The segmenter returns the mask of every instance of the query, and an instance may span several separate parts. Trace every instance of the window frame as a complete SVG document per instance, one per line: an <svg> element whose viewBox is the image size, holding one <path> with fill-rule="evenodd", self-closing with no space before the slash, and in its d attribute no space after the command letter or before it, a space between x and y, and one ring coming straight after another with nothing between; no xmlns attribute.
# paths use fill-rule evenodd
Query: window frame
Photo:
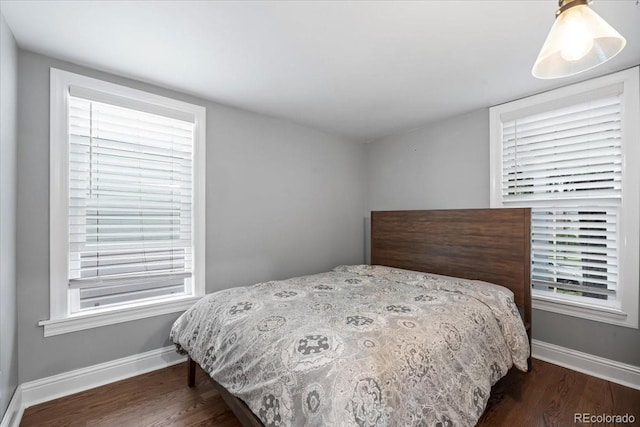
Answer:
<svg viewBox="0 0 640 427"><path fill-rule="evenodd" d="M44 328L44 337L160 315L184 311L205 294L205 205L206 159L206 108L200 106L62 70L50 68L50 275L50 319L39 322ZM115 99L130 102L134 109L140 106L159 113L171 111L192 117L194 122L193 171L193 286L191 295L167 296L150 300L84 310L78 313L70 314L68 271L69 213L68 205L69 185L68 181L69 171L68 122L69 95L71 86L97 91Z"/></svg>
<svg viewBox="0 0 640 427"><path fill-rule="evenodd" d="M490 108L490 206L494 208L515 207L531 207L547 205L560 207L571 199L561 199L557 201L545 200L541 202L514 202L502 203L502 123L501 116L523 110L531 109L544 104L554 109L553 103L618 84L622 84L623 90L621 106L622 158L622 196L619 208L618 235L619 279L616 297L618 303L616 307L606 307L588 302L588 298L578 297L585 300L577 301L571 298L562 299L532 288L532 307L537 309L632 328L638 329L639 291L640 290L638 261L640 254L640 123L640 67L636 66L622 71L563 87L495 106Z"/></svg>

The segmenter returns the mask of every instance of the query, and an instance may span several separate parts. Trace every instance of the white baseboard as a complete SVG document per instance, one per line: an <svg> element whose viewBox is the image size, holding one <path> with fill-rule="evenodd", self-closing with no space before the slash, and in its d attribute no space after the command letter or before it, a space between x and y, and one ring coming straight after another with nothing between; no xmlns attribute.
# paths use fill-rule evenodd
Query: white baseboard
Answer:
<svg viewBox="0 0 640 427"><path fill-rule="evenodd" d="M24 408L22 400L22 390L20 385L18 385L11 399L3 417L0 423L0 427L18 427L22 418L22 415L24 411Z"/></svg>
<svg viewBox="0 0 640 427"><path fill-rule="evenodd" d="M135 376L177 364L186 360L186 356L179 355L173 346L166 347L75 370L33 381L24 383L18 386L3 418L0 427L18 427L25 409L31 406Z"/></svg>
<svg viewBox="0 0 640 427"><path fill-rule="evenodd" d="M18 386L3 418L0 427L18 427L25 409L34 405L90 389L121 380L177 364L186 360L186 356L179 355L173 346L166 347L75 370L33 381L24 383Z"/></svg>
<svg viewBox="0 0 640 427"><path fill-rule="evenodd" d="M568 368L580 372L629 387L640 390L640 367L630 365L567 348L536 340L532 340L532 357L544 361Z"/></svg>
<svg viewBox="0 0 640 427"><path fill-rule="evenodd" d="M173 365L185 361L186 357L176 353L174 345L111 361L33 381L22 384L22 400L25 408L41 403L131 377Z"/></svg>

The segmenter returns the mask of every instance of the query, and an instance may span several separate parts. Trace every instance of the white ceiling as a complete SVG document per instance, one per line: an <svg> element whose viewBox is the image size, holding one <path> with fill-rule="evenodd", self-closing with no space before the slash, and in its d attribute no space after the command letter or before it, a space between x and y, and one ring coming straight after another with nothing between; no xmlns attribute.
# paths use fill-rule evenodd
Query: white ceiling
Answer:
<svg viewBox="0 0 640 427"><path fill-rule="evenodd" d="M233 2L188 1L1 1L2 12L21 48L193 94L219 102L283 118L362 141L418 127L443 118L632 66L640 63L640 9L635 0L602 0L594 2L592 8L627 38L625 50L607 64L574 78L541 82L531 76L530 69L553 21L557 1L477 1L371 2L367 1Z"/></svg>

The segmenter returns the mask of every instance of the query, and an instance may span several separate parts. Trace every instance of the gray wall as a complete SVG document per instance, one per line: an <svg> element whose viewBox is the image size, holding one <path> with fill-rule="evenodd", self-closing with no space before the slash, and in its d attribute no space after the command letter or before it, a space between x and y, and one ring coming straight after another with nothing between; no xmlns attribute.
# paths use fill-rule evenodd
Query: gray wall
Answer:
<svg viewBox="0 0 640 427"><path fill-rule="evenodd" d="M412 132L384 138L370 144L366 148L370 210L401 209L476 208L490 207L489 170L489 119L488 108L436 123ZM542 341L640 367L640 330L616 326L533 309L533 338Z"/></svg>
<svg viewBox="0 0 640 427"><path fill-rule="evenodd" d="M384 138L368 144L366 148L368 179L368 197L370 210L457 208L480 208L489 206L489 152L488 148L489 120L488 110L484 109L443 121L421 129Z"/></svg>
<svg viewBox="0 0 640 427"><path fill-rule="evenodd" d="M18 264L19 381L24 382L170 345L167 336L172 323L178 314L161 316L46 338L37 322L49 316L49 68L54 67L207 106L207 213L206 263L207 292L228 287L323 271L343 263L361 263L364 259L362 218L365 210L365 168L363 146L323 133L283 121L231 108L20 50L19 54L18 105Z"/></svg>
<svg viewBox="0 0 640 427"><path fill-rule="evenodd" d="M0 15L0 326L0 418L1 420L18 383L18 354L16 312L16 188L17 112L17 46L12 34L1 13Z"/></svg>

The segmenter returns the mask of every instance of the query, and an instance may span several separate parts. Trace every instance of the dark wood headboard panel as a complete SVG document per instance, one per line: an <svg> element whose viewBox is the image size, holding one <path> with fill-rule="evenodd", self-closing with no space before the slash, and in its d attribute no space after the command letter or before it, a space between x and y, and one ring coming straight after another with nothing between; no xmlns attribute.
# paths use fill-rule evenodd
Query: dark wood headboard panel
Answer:
<svg viewBox="0 0 640 427"><path fill-rule="evenodd" d="M524 312L525 324L531 324L530 251L530 240L531 214L529 208L515 209L504 209L415 210L403 211L372 211L371 216L371 263L399 268L490 282L504 286L513 291L516 303Z"/></svg>

